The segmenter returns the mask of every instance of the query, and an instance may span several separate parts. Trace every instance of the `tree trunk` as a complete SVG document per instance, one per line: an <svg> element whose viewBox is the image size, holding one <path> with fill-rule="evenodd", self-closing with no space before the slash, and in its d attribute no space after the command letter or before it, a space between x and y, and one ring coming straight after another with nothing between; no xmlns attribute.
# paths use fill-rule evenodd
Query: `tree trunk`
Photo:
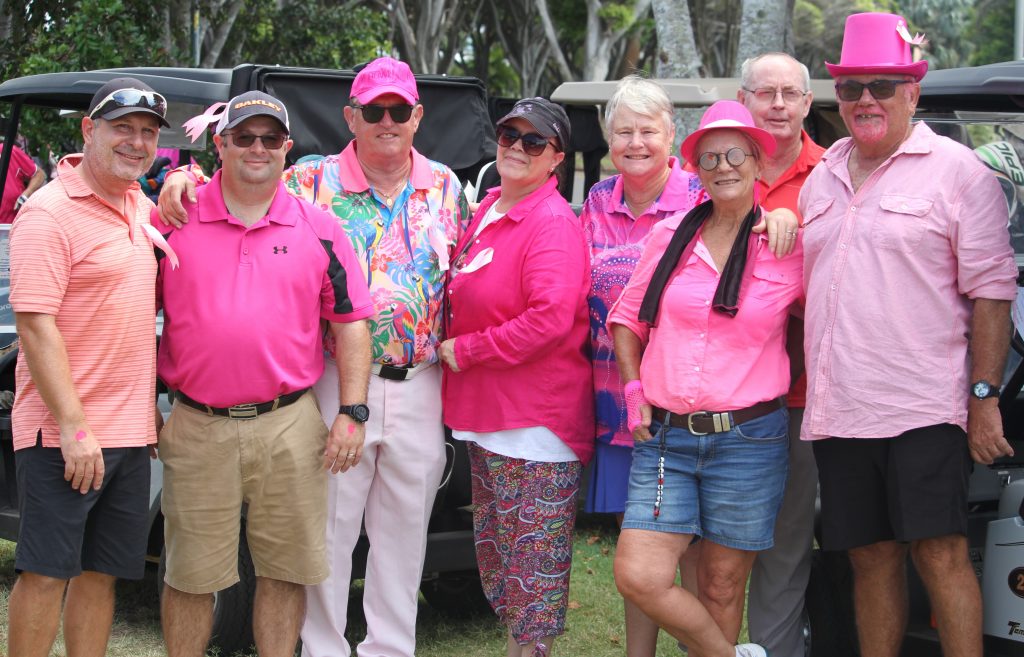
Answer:
<svg viewBox="0 0 1024 657"><path fill-rule="evenodd" d="M731 74L739 77L742 63L747 59L768 52L785 52L792 53L792 43L788 29L792 24L792 16L794 0L743 0L739 41L733 63Z"/></svg>
<svg viewBox="0 0 1024 657"><path fill-rule="evenodd" d="M653 0L654 18L659 48L656 58L655 78L685 78L702 77L702 63L697 48L687 0ZM702 110L680 110L676 109L674 121L676 126L675 147L676 151L686 135L698 126Z"/></svg>

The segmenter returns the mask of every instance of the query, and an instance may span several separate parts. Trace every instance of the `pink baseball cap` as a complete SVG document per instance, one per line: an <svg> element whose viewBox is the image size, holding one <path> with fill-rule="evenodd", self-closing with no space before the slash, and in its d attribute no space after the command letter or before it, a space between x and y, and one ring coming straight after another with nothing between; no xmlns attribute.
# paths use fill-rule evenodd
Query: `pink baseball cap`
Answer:
<svg viewBox="0 0 1024 657"><path fill-rule="evenodd" d="M721 100L716 102L707 109L701 119L699 128L685 138L680 148L681 154L686 161L695 164L696 160L694 151L700 139L709 131L719 129L731 129L741 131L756 142L765 155L770 155L776 150L776 142L774 137L765 130L755 126L752 116L745 106L735 100Z"/></svg>
<svg viewBox="0 0 1024 657"><path fill-rule="evenodd" d="M419 98L415 79L409 66L403 62L386 56L375 59L359 71L352 84L351 95L359 104L364 105L369 103L381 96L390 93L397 94L409 103L415 105Z"/></svg>
<svg viewBox="0 0 1024 657"><path fill-rule="evenodd" d="M910 36L906 21L902 16L886 13L869 13L850 14L846 20L840 64L825 63L828 71L833 77L856 75L887 74L909 75L919 81L927 74L928 61L913 61L911 46L925 44L924 35Z"/></svg>

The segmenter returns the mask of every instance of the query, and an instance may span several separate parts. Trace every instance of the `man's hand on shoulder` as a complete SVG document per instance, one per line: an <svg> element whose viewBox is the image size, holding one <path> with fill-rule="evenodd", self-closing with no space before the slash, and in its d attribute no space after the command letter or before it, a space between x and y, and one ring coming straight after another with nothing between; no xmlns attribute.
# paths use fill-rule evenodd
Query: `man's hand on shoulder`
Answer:
<svg viewBox="0 0 1024 657"><path fill-rule="evenodd" d="M159 219L166 225L170 225L176 228L181 228L188 220L187 212L181 200L184 194L192 203L196 203L196 182L183 171L173 171L167 175L160 193L157 207Z"/></svg>
<svg viewBox="0 0 1024 657"><path fill-rule="evenodd" d="M994 398L982 400L971 398L969 402L968 413L968 443L972 459L979 464L991 465L1000 456L1013 456L1014 452L1004 435L1001 414L998 405L998 399Z"/></svg>
<svg viewBox="0 0 1024 657"><path fill-rule="evenodd" d="M88 492L90 488L97 490L101 488L105 472L102 450L96 438L89 427L83 422L67 428L62 428L60 436L61 450L65 463L65 481L70 482L72 489L84 494Z"/></svg>

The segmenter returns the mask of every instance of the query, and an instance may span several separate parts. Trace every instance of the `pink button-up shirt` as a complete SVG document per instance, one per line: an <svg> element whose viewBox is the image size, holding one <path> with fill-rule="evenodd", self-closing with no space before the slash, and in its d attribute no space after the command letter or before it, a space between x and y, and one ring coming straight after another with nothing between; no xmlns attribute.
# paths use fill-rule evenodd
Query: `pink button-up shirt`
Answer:
<svg viewBox="0 0 1024 657"><path fill-rule="evenodd" d="M924 123L918 123L905 143L854 192L847 167L853 143L844 138L830 148L804 185L799 204L804 221L805 346L809 397L801 436L808 441L832 436L870 438L892 437L913 429L947 422L967 428L968 350L972 298L1014 300L1016 268L1007 230L1007 207L997 181L974 154L960 144L934 134Z"/></svg>
<svg viewBox="0 0 1024 657"><path fill-rule="evenodd" d="M748 259L740 291L739 310L734 319L711 309L720 275L698 232L666 287L654 328L636 319L651 278L682 216L662 220L652 231L630 282L608 316L608 325L622 324L648 343L641 362L640 376L648 402L677 414L705 410L718 412L741 409L785 394L790 384L789 360L785 348L786 329L791 307L802 298L802 250L799 240L792 254L778 260L769 250L766 236L753 235L754 247Z"/></svg>

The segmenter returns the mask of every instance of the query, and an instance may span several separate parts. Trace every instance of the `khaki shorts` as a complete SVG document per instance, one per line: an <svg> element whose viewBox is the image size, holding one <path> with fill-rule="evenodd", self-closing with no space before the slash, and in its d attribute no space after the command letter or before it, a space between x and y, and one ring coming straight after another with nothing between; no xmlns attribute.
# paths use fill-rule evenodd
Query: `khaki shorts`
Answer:
<svg viewBox="0 0 1024 657"><path fill-rule="evenodd" d="M245 421L210 415L176 402L160 437L159 453L165 469L161 508L165 517L166 584L186 593L201 594L222 590L238 582L237 559L242 504L247 502L246 534L257 576L305 585L319 583L328 576L325 543L327 480L322 457L328 434L313 394L309 392L293 404Z"/></svg>

